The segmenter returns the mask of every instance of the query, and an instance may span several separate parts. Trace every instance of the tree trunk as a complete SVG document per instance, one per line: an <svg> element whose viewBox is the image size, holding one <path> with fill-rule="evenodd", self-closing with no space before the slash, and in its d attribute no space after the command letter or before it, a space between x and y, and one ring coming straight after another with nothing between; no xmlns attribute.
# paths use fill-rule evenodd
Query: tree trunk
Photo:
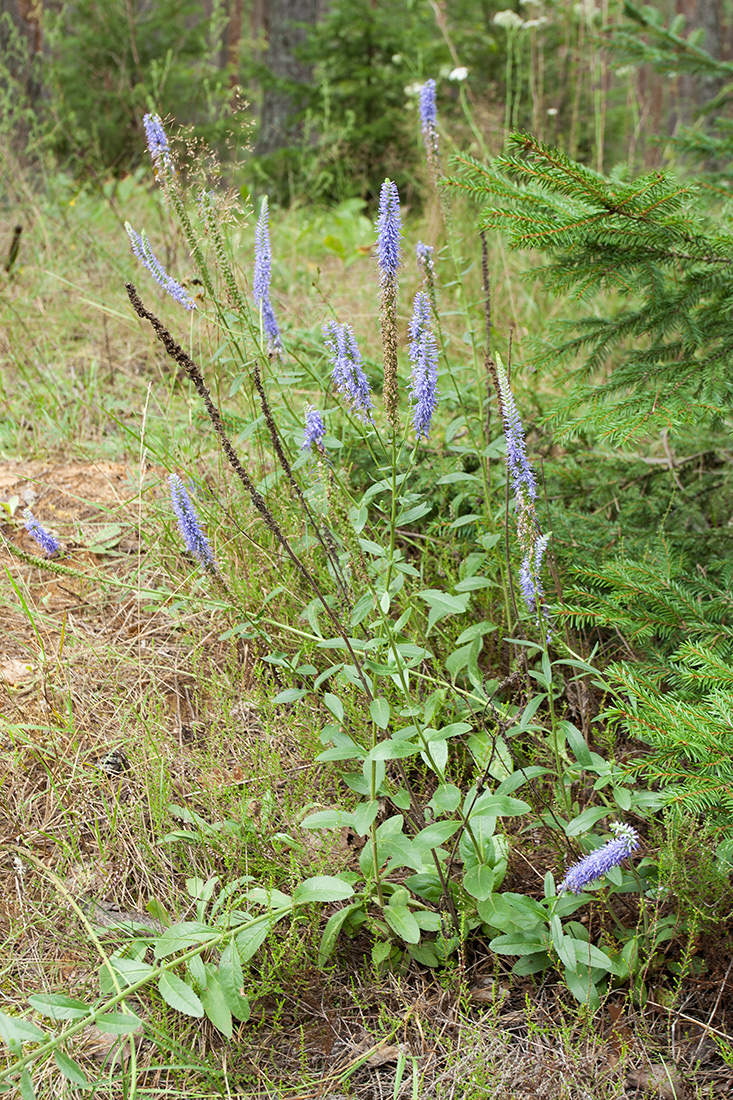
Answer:
<svg viewBox="0 0 733 1100"><path fill-rule="evenodd" d="M8 35L6 26L0 20L0 52L9 68L13 78L22 85L29 103L35 107L41 99L43 90L40 75L40 64L43 51L43 0L0 0L0 14L9 14L11 22L25 49L19 50L11 40L13 32Z"/></svg>
<svg viewBox="0 0 733 1100"><path fill-rule="evenodd" d="M676 12L685 16L685 34L702 29L704 33L699 45L716 60L728 60L730 56L730 26L722 7L722 0L676 0ZM681 90L683 98L689 103L692 109L690 118L684 121L693 121L700 108L714 98L724 85L723 78L702 75L696 77L684 76L681 81Z"/></svg>
<svg viewBox="0 0 733 1100"><path fill-rule="evenodd" d="M296 50L307 40L308 28L315 25L319 11L319 0L264 0L263 9L267 48L265 58L269 75L263 82L263 97L256 154L268 154L297 142L302 132L302 126L294 116L298 110L297 85L307 84L312 79L312 67L295 57Z"/></svg>
<svg viewBox="0 0 733 1100"><path fill-rule="evenodd" d="M243 25L243 0L229 0L228 11L228 19L224 36L225 65L229 70L229 81L232 91L239 85L240 75L240 56Z"/></svg>

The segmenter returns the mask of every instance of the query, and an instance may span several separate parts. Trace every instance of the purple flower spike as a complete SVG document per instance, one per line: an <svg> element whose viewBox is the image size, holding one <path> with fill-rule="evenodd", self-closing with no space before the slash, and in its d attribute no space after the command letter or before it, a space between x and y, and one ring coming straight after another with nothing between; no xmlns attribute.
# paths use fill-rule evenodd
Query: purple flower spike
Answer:
<svg viewBox="0 0 733 1100"><path fill-rule="evenodd" d="M524 602L530 611L537 613L544 596L541 580L541 566L548 542L548 537L541 534L536 514L535 501L538 493L534 472L527 457L524 431L505 368L497 355L496 380L499 392L499 401L506 443L506 461L508 473L514 489L519 544L522 552L522 563L520 568L519 583ZM544 639L546 643L550 641L550 627L547 609L543 608L545 624L544 629Z"/></svg>
<svg viewBox="0 0 733 1100"><path fill-rule="evenodd" d="M396 184L386 178L381 187L378 219L376 226L378 236L377 243L377 258L380 271L380 281L383 288L396 286L397 274L401 261L401 221L399 195Z"/></svg>
<svg viewBox="0 0 733 1100"><path fill-rule="evenodd" d="M431 421L437 405L437 368L438 354L436 340L431 328L432 310L429 296L422 290L415 295L413 313L409 328L410 343L408 355L413 365L410 387L412 392L413 412L413 426L418 439L429 435Z"/></svg>
<svg viewBox="0 0 733 1100"><path fill-rule="evenodd" d="M181 285L166 273L162 265L153 252L144 229L140 235L126 221L125 226L131 242L132 250L137 259L143 264L165 291L186 309L191 310L195 308L195 304Z"/></svg>
<svg viewBox="0 0 733 1100"><path fill-rule="evenodd" d="M578 895L588 885L603 877L608 871L618 866L639 848L639 836L632 826L616 822L610 826L615 837L569 868L563 881L558 887L558 891L568 891Z"/></svg>
<svg viewBox="0 0 733 1100"><path fill-rule="evenodd" d="M549 535L542 535L535 540L533 555L526 555L520 568L520 585L523 597L529 610L536 610L537 604L542 601L544 594L541 579L541 568L543 559L549 539Z"/></svg>
<svg viewBox="0 0 733 1100"><path fill-rule="evenodd" d="M440 160L439 142L437 128L437 112L435 90L435 80L430 79L421 88L419 98L419 104L423 142L425 147L428 164L432 172L436 172L439 168Z"/></svg>
<svg viewBox="0 0 733 1100"><path fill-rule="evenodd" d="M507 449L507 464L515 493L518 497L525 495L533 502L537 496L537 489L533 470L527 458L524 431L505 369L500 363L497 367L497 374L499 382L501 411Z"/></svg>
<svg viewBox="0 0 733 1100"><path fill-rule="evenodd" d="M331 353L332 377L338 391L348 397L357 415L364 423L373 421L373 405L369 383L363 369L362 357L351 326L330 321L323 326L323 335L325 346Z"/></svg>
<svg viewBox="0 0 733 1100"><path fill-rule="evenodd" d="M262 199L260 214L255 230L255 259L253 283L253 293L255 304L261 309L263 330L271 348L277 351L282 351L282 341L270 299L271 269L272 258L269 231L269 213L267 196Z"/></svg>
<svg viewBox="0 0 733 1100"><path fill-rule="evenodd" d="M51 558L61 553L61 546L58 540L39 523L33 515L30 509L24 509L24 526L31 536L39 545L43 550L46 557Z"/></svg>
<svg viewBox="0 0 733 1100"><path fill-rule="evenodd" d="M436 90L436 83L434 79L430 79L422 85L419 94L419 106L423 135L434 135L437 123Z"/></svg>
<svg viewBox="0 0 733 1100"><path fill-rule="evenodd" d="M314 446L322 455L324 452L323 440L326 433L326 429L320 412L310 405L306 407L305 421L304 440L301 450L309 450Z"/></svg>
<svg viewBox="0 0 733 1100"><path fill-rule="evenodd" d="M143 121L148 147L156 172L160 172L162 167L167 172L174 171L174 166L167 137L160 118L157 114L144 114Z"/></svg>
<svg viewBox="0 0 733 1100"><path fill-rule="evenodd" d="M206 571L216 573L217 569L216 562L208 541L201 528L200 522L187 491L181 479L174 474L169 477L173 510L177 518L180 531L187 549L192 555L198 559Z"/></svg>

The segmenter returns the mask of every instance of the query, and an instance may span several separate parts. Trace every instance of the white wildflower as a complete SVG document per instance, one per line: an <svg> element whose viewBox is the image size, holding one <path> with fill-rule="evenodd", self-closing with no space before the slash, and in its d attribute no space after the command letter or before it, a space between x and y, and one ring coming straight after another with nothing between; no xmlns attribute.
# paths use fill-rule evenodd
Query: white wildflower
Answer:
<svg viewBox="0 0 733 1100"><path fill-rule="evenodd" d="M494 24L506 30L508 33L515 30L521 26L523 21L519 15L511 9L506 9L495 14L493 20Z"/></svg>

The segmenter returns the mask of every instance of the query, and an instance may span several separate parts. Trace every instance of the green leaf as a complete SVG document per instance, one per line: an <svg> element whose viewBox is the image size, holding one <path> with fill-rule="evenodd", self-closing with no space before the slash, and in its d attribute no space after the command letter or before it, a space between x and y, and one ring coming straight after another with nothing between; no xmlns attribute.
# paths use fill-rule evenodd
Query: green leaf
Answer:
<svg viewBox="0 0 733 1100"><path fill-rule="evenodd" d="M92 1085L79 1065L62 1050L58 1047L54 1052L54 1058L58 1068L64 1077L80 1088L90 1088Z"/></svg>
<svg viewBox="0 0 733 1100"><path fill-rule="evenodd" d="M306 880L297 887L293 895L293 901L294 905L316 902L333 902L343 900L354 895L353 887L338 877L321 875L312 877Z"/></svg>
<svg viewBox="0 0 733 1100"><path fill-rule="evenodd" d="M571 963L565 964L575 966L576 960L579 967L600 969L612 973L616 972L616 963L603 951L591 943L571 937L566 937L570 942L574 952L574 958Z"/></svg>
<svg viewBox="0 0 733 1100"><path fill-rule="evenodd" d="M460 804L461 798L461 793L459 788L453 784L449 783L441 783L434 793L428 805L438 813L451 813L455 811Z"/></svg>
<svg viewBox="0 0 733 1100"><path fill-rule="evenodd" d="M389 724L390 716L390 706L386 699L381 697L372 700L370 704L370 714L372 719L380 729L385 730Z"/></svg>
<svg viewBox="0 0 733 1100"><path fill-rule="evenodd" d="M339 828L353 824L353 814L349 812L338 810L327 810L308 815L301 823L301 827L308 829L324 829Z"/></svg>
<svg viewBox="0 0 733 1100"><path fill-rule="evenodd" d="M33 1023L21 1017L16 1017L0 1012L0 1035L7 1045L13 1044L42 1041L47 1038L47 1033Z"/></svg>
<svg viewBox="0 0 733 1100"><path fill-rule="evenodd" d="M19 1091L20 1091L21 1100L36 1100L36 1096L31 1077L27 1069L23 1069L21 1076Z"/></svg>
<svg viewBox="0 0 733 1100"><path fill-rule="evenodd" d="M30 996L28 1000L32 1007L41 1014L54 1020L71 1020L80 1019L91 1014L92 1009L88 1004L61 994L41 994Z"/></svg>
<svg viewBox="0 0 733 1100"><path fill-rule="evenodd" d="M631 793L628 789L621 787L613 787L612 790L614 799L621 810L625 812L628 812L631 806Z"/></svg>
<svg viewBox="0 0 733 1100"><path fill-rule="evenodd" d="M222 953L218 971L219 982L228 1007L233 1016L244 1023L249 1019L250 1011L249 1001L243 991L243 984L244 978L239 954L234 944L230 940Z"/></svg>
<svg viewBox="0 0 733 1100"><path fill-rule="evenodd" d="M109 971L110 966L117 977L120 987L123 989L149 977L154 971L153 967L136 959L113 954L99 969L99 985L101 994L111 994L117 991L114 981Z"/></svg>
<svg viewBox="0 0 733 1100"><path fill-rule="evenodd" d="M241 961L245 962L252 958L267 937L271 929L272 925L270 921L263 921L258 924L245 929L236 936L236 945Z"/></svg>
<svg viewBox="0 0 733 1100"><path fill-rule="evenodd" d="M536 953L520 957L511 969L513 974L525 976L544 971L552 965L551 960L546 951Z"/></svg>
<svg viewBox="0 0 733 1100"><path fill-rule="evenodd" d="M579 973L567 966L564 971L565 980L571 993L581 1003L596 1009L600 1006L600 995L587 970Z"/></svg>
<svg viewBox="0 0 733 1100"><path fill-rule="evenodd" d="M271 701L273 705L292 703L300 700L309 692L305 689L291 688L287 688L276 695Z"/></svg>
<svg viewBox="0 0 733 1100"><path fill-rule="evenodd" d="M128 1034L137 1031L142 1025L142 1021L136 1014L128 1013L110 1012L97 1017L94 1024L103 1032L110 1034Z"/></svg>
<svg viewBox="0 0 733 1100"><path fill-rule="evenodd" d="M205 990L207 982L207 974L205 965L200 955L196 955L186 961L186 969L192 980L192 987Z"/></svg>
<svg viewBox="0 0 733 1100"><path fill-rule="evenodd" d="M548 773L549 769L536 765L532 765L509 774L499 785L496 791L497 794L510 794L529 780Z"/></svg>
<svg viewBox="0 0 733 1100"><path fill-rule="evenodd" d="M375 799L363 802L358 805L352 815L354 829L358 835L363 836L367 834L379 811L379 801Z"/></svg>
<svg viewBox="0 0 733 1100"><path fill-rule="evenodd" d="M198 944L202 944L217 938L217 932L204 922L179 922L169 927L157 940L154 949L154 955L157 960L171 955L180 950L184 950Z"/></svg>
<svg viewBox="0 0 733 1100"><path fill-rule="evenodd" d="M362 907L362 901L356 901L336 911L327 922L321 940L318 953L318 966L322 967L333 952L340 932L352 913Z"/></svg>
<svg viewBox="0 0 733 1100"><path fill-rule="evenodd" d="M441 961L433 944L428 942L423 944L408 946L409 954L421 965L433 968L437 968Z"/></svg>
<svg viewBox="0 0 733 1100"><path fill-rule="evenodd" d="M498 629L497 624L487 621L480 621L465 629L456 640L456 645L461 646Z"/></svg>
<svg viewBox="0 0 733 1100"><path fill-rule="evenodd" d="M421 746L411 741L392 739L386 739L375 746L367 755L366 760L368 762L379 760L385 761L404 758L418 754L421 750Z"/></svg>
<svg viewBox="0 0 733 1100"><path fill-rule="evenodd" d="M381 861L389 857L389 874L401 867L407 867L417 872L422 872L425 862L420 851L416 849L412 841L408 837L401 835L391 836L379 841L379 857Z"/></svg>
<svg viewBox="0 0 733 1100"><path fill-rule="evenodd" d="M586 832L590 829L601 819L612 813L612 810L604 806L593 806L587 808L580 814L570 821L565 827L565 832L568 837L573 837Z"/></svg>
<svg viewBox="0 0 733 1100"><path fill-rule="evenodd" d="M521 800L513 798L507 795L486 793L478 798L471 813L471 818L486 815L494 817L509 816L520 816L531 811L531 805Z"/></svg>
<svg viewBox="0 0 733 1100"><path fill-rule="evenodd" d="M520 956L534 954L546 951L546 945L536 939L515 934L508 934L493 938L489 944L490 949L498 954L516 955Z"/></svg>
<svg viewBox="0 0 733 1100"><path fill-rule="evenodd" d="M550 927L553 947L562 962L568 967L574 968L576 960L572 937L564 935L559 917L553 915L550 921Z"/></svg>
<svg viewBox="0 0 733 1100"><path fill-rule="evenodd" d="M386 920L390 927L405 943L414 944L419 943L421 933L417 921L406 905L387 905L383 911Z"/></svg>
<svg viewBox="0 0 733 1100"><path fill-rule="evenodd" d="M217 973L210 967L207 974L207 983L206 988L201 995L201 1000L206 1016L218 1031L222 1033L227 1039L232 1037L232 1014Z"/></svg>
<svg viewBox="0 0 733 1100"><path fill-rule="evenodd" d="M200 999L190 986L174 974L163 972L158 981L158 989L163 1000L171 1007L185 1015L199 1018L204 1015L204 1009Z"/></svg>
<svg viewBox="0 0 733 1100"><path fill-rule="evenodd" d="M451 595L435 589L428 589L417 593L428 605L429 609L427 634L436 623L447 617L465 612L470 601L470 593L458 595Z"/></svg>
<svg viewBox="0 0 733 1100"><path fill-rule="evenodd" d="M344 722L344 708L342 702L339 697L329 692L325 692L323 698L324 704L340 724Z"/></svg>
<svg viewBox="0 0 733 1100"><path fill-rule="evenodd" d="M503 893L493 895L478 904L479 915L485 923L506 933L517 931L530 932L535 939L540 935L546 924L546 911L537 901L517 894Z"/></svg>
<svg viewBox="0 0 733 1100"><path fill-rule="evenodd" d="M466 871L463 878L463 887L471 896L480 901L487 899L492 893L496 877L494 869L484 864L479 864Z"/></svg>
<svg viewBox="0 0 733 1100"><path fill-rule="evenodd" d="M454 835L461 827L461 821L453 819L433 823L421 830L413 840L414 845L423 850L439 847Z"/></svg>
<svg viewBox="0 0 733 1100"><path fill-rule="evenodd" d="M433 503L429 501L423 501L406 510L401 512L397 517L396 522L397 527L405 526L426 515L433 509Z"/></svg>
<svg viewBox="0 0 733 1100"><path fill-rule="evenodd" d="M568 743L578 763L584 768L591 768L593 763L591 753L582 734L572 722L563 719L560 723L560 727L564 732Z"/></svg>
<svg viewBox="0 0 733 1100"><path fill-rule="evenodd" d="M422 751L420 754L422 760L438 777L442 781L444 781L445 772L448 756L448 745L446 741L435 741L430 744L430 752Z"/></svg>

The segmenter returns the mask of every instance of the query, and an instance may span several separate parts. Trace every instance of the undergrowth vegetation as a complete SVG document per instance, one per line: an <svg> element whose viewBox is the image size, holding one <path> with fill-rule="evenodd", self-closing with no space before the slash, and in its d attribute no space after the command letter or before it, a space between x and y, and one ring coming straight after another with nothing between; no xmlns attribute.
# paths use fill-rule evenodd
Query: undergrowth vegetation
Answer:
<svg viewBox="0 0 733 1100"><path fill-rule="evenodd" d="M676 1057L692 1071L717 1058L697 1095L725 1095L732 1049L726 1019L733 890L730 460L733 237L724 232L729 201L661 171L602 174L520 130L493 161L443 151L433 80L419 88L427 196L419 222L405 211L396 182L385 179L375 211L353 198L331 210L279 209L225 189L214 161L151 113L144 118L151 169L92 189L60 176L40 201L7 151L5 166L16 204L34 202L34 262L9 262L5 273L2 399L4 602L10 620L3 720L2 823L8 953L0 969L0 1033L6 1049L0 1089L28 1098L77 1089L108 1095L375 1095L374 1073L388 1065L390 1096L623 1096L634 1049L659 1042L648 1023L655 1013L695 1025ZM637 1078L639 1089L679 1084L674 1045ZM50 967L26 945L62 933ZM57 460L57 488L43 464Z"/></svg>

